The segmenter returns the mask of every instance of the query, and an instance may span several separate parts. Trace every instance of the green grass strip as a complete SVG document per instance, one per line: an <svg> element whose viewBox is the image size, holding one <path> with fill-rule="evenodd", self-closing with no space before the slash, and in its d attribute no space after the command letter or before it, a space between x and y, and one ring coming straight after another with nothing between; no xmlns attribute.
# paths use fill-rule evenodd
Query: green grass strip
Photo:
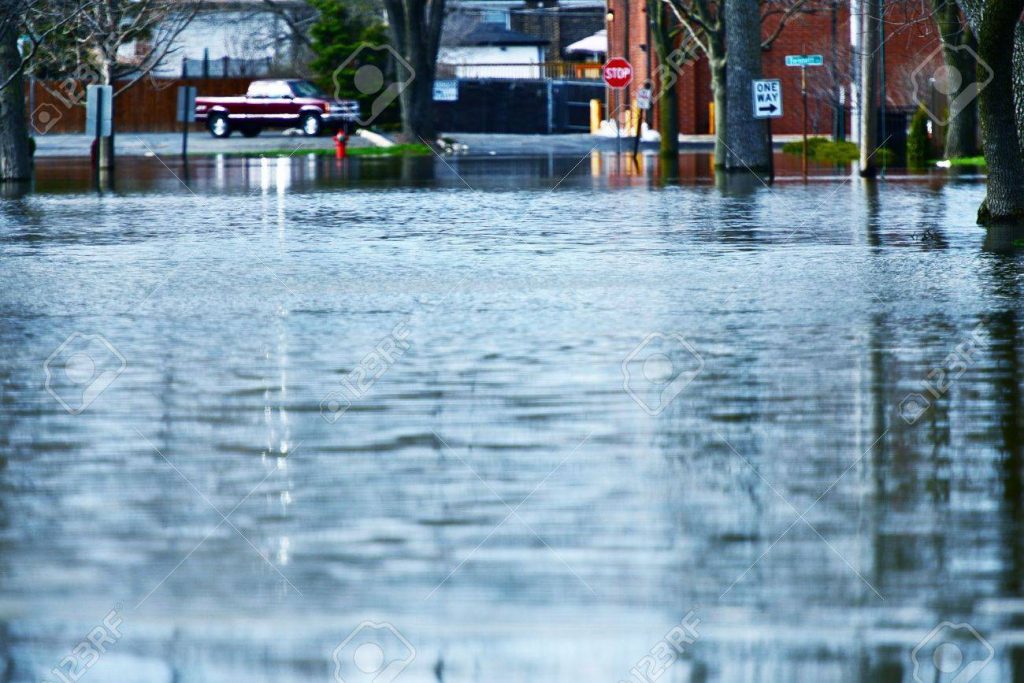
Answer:
<svg viewBox="0 0 1024 683"><path fill-rule="evenodd" d="M192 152L188 156L209 157L221 155L234 158L286 157L309 155L325 156L332 157L336 154L333 147L331 148L292 149L276 149L241 151L207 152ZM423 156L432 154L430 148L422 143L412 143L408 144L399 144L389 147L352 147L347 150L348 156L361 157L384 157Z"/></svg>

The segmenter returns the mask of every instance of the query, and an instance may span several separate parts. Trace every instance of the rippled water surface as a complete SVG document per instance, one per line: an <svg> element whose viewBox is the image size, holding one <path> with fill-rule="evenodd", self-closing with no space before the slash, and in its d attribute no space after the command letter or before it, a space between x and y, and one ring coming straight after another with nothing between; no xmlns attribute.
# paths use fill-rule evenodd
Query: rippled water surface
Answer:
<svg viewBox="0 0 1024 683"><path fill-rule="evenodd" d="M339 658L344 681L374 680L353 667L383 655L378 681L621 681L664 670L662 681L857 681L1024 680L1024 545L1021 262L973 224L985 188L978 179L894 176L873 188L843 174L775 184L714 182L701 158L685 161L679 174L594 158L355 160L209 161L185 169L153 159L123 163L114 192L95 193L83 167L47 161L33 193L0 201L0 681L49 681L75 647L115 609L119 633L86 674L87 681L332 681ZM681 652L664 644L682 621L688 640Z"/></svg>

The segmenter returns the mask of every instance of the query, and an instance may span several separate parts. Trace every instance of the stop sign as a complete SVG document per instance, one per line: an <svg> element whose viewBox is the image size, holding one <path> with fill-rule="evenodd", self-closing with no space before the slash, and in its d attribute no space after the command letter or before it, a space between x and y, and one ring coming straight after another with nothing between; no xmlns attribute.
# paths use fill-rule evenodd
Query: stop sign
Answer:
<svg viewBox="0 0 1024 683"><path fill-rule="evenodd" d="M633 70L631 64L625 59L620 57L616 57L609 60L604 66L602 70L603 79L608 86L614 89L618 89L626 87L632 80L633 76Z"/></svg>

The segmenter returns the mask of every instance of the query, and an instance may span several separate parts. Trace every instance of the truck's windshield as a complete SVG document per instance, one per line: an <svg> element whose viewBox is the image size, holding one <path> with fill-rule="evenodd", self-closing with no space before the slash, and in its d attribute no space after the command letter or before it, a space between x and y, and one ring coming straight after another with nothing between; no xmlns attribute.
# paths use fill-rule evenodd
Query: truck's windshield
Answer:
<svg viewBox="0 0 1024 683"><path fill-rule="evenodd" d="M326 97L324 93L321 90L311 83L307 81L294 81L289 84L295 96L300 97L311 97L322 98Z"/></svg>

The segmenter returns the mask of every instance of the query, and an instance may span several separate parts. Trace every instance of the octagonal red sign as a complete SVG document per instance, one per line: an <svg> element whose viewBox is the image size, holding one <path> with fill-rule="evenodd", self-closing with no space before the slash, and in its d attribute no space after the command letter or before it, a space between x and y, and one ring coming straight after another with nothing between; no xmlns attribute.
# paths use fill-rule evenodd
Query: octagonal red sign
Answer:
<svg viewBox="0 0 1024 683"><path fill-rule="evenodd" d="M625 59L620 57L616 57L609 60L604 66L602 70L603 79L608 86L615 89L625 88L632 81L633 75L633 69L630 63Z"/></svg>

